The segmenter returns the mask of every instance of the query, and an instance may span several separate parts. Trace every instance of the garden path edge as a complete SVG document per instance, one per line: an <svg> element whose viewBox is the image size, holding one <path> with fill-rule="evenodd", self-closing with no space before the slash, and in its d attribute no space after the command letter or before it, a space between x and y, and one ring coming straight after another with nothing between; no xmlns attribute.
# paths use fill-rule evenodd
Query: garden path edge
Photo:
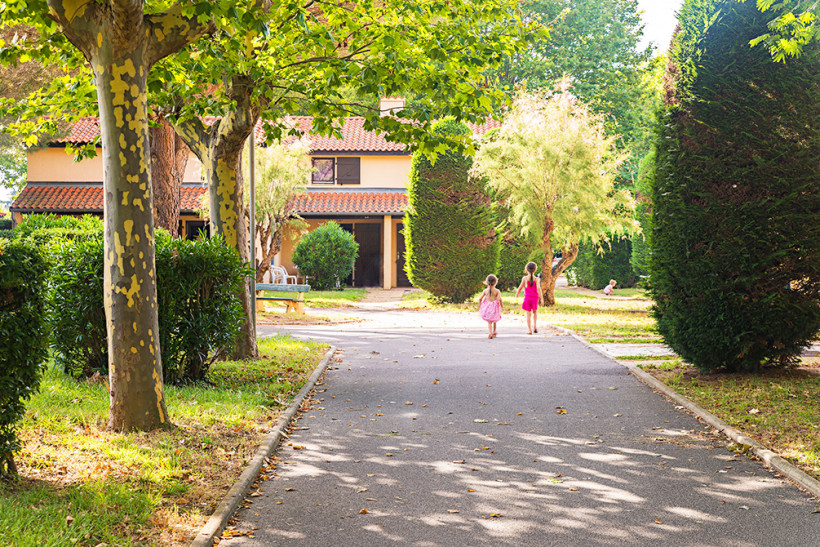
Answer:
<svg viewBox="0 0 820 547"><path fill-rule="evenodd" d="M264 438L255 454L238 479L233 485L190 545L190 547L209 547L214 545L214 540L224 529L228 522L232 518L266 460L278 446L282 438L286 436L285 431L297 414L303 402L315 386L317 382L328 366L336 348L331 345L324 357L292 402L280 417L276 425Z"/></svg>
<svg viewBox="0 0 820 547"><path fill-rule="evenodd" d="M673 390L634 364L620 361L602 349L588 342L572 330L553 325L548 325L552 328L574 338L589 348L627 368L634 376L655 390L661 393L676 403L692 412L695 416L723 434L737 445L742 453L752 453L768 467L786 477L820 501L820 482L787 461L765 446L732 427L722 420L679 393Z"/></svg>

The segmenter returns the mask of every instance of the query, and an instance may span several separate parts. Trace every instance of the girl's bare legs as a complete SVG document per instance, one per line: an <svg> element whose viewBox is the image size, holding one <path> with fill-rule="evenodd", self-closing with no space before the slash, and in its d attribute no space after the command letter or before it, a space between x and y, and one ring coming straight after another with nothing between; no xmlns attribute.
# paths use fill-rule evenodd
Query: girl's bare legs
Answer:
<svg viewBox="0 0 820 547"><path fill-rule="evenodd" d="M487 323L488 325L488 338L492 338L493 336L493 323L492 323L488 321Z"/></svg>
<svg viewBox="0 0 820 547"><path fill-rule="evenodd" d="M532 316L533 312L527 309L526 313L526 317L528 332L528 334L532 334Z"/></svg>
<svg viewBox="0 0 820 547"><path fill-rule="evenodd" d="M493 323L492 324L492 337L495 338L497 334L497 323L495 322Z"/></svg>
<svg viewBox="0 0 820 547"><path fill-rule="evenodd" d="M533 310L532 314L533 316L533 332L537 333L538 332L537 327L537 310Z"/></svg>

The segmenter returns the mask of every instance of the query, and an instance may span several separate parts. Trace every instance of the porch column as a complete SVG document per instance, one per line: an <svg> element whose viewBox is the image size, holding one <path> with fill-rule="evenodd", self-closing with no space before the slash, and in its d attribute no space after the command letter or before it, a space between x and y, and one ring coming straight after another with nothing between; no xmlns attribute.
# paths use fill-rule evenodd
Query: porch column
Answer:
<svg viewBox="0 0 820 547"><path fill-rule="evenodd" d="M382 252L383 270L383 289L391 289L393 286L393 281L395 266L395 252L392 234L393 234L393 229L392 216L385 214L383 228L383 248Z"/></svg>

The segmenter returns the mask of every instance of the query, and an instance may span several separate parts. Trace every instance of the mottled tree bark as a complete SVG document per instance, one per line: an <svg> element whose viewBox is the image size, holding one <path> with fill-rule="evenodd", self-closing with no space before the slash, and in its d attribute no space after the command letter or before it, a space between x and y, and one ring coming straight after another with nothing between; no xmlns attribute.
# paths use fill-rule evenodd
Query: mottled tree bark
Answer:
<svg viewBox="0 0 820 547"><path fill-rule="evenodd" d="M182 17L179 5L167 12L145 15L142 0L114 0L80 3L70 0L48 0L50 11L69 41L84 53L92 68L97 88L103 151L105 248L104 295L109 349L110 405L109 428L116 430L147 430L170 426L164 395L159 342L152 195L148 136L147 77L153 63L196 39L208 28Z"/></svg>
<svg viewBox="0 0 820 547"><path fill-rule="evenodd" d="M235 109L216 121L211 127L206 127L200 120L192 119L175 125L176 131L200 160L206 170L209 189L209 209L211 233L223 235L226 245L237 249L244 264L250 264L250 252L241 164L242 150L259 117L260 108L251 104L251 82L242 77L234 77L229 92L236 105ZM245 317L233 357L237 359L258 358L255 328L251 305L250 278L239 296Z"/></svg>
<svg viewBox="0 0 820 547"><path fill-rule="evenodd" d="M150 132L151 167L155 226L164 228L174 237L179 237L180 195L180 191L190 151L173 129L164 118L160 117L156 120L160 125L151 127Z"/></svg>

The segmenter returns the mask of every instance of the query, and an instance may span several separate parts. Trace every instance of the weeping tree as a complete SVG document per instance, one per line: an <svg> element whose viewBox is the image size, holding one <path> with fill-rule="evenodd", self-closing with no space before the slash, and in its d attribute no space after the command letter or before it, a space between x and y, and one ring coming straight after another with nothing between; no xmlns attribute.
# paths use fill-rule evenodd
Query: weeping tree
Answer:
<svg viewBox="0 0 820 547"><path fill-rule="evenodd" d="M679 15L680 28L671 50L665 102L660 121L652 193L652 227L650 268L658 329L675 352L702 370L755 371L763 364L788 362L798 356L820 329L820 188L820 78L820 43L807 44L801 56L785 64L773 62L766 49L749 47L749 41L764 31L771 14L760 14L753 2L711 0L686 2Z"/></svg>
<svg viewBox="0 0 820 547"><path fill-rule="evenodd" d="M554 305L554 291L556 280L577 257L581 240L605 243L610 234L632 234L639 229L633 217L635 203L629 191L615 189L615 178L624 157L615 150L614 137L605 136L601 117L591 113L585 105L575 99L566 89L562 92L549 96L537 93L521 93L505 116L501 129L479 145L472 172L486 178L510 212L510 221L521 233L523 237L537 242L543 254L541 266L541 290L548 305ZM553 250L556 246L561 252L561 258L553 268Z"/></svg>
<svg viewBox="0 0 820 547"><path fill-rule="evenodd" d="M313 170L309 154L309 139L299 139L284 143L277 141L256 151L255 214L255 222L257 242L261 250L255 265L256 277L257 282L262 282L266 273L270 270L271 260L280 251L283 237L288 230L298 230L306 227L306 223L298 215L295 210L295 198L301 194Z"/></svg>

